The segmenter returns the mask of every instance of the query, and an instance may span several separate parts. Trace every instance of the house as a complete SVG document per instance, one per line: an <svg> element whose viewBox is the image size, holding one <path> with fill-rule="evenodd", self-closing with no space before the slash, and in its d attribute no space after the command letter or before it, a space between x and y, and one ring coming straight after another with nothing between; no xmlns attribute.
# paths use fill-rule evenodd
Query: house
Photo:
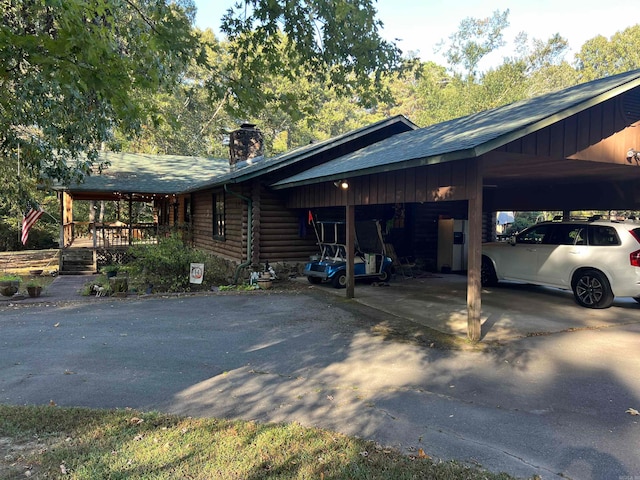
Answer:
<svg viewBox="0 0 640 480"><path fill-rule="evenodd" d="M273 159L258 158L223 174L215 174L176 193L177 205L189 205L193 244L246 265L270 261L300 261L314 251L315 238L303 227L309 210L320 216L343 215L349 231L358 217L384 219L388 233L403 253L424 257L437 268L440 220L460 219L467 222L463 237L467 247L469 337L476 341L480 336L480 280L481 242L492 235L497 210L640 210L640 83L640 69L420 129L398 116L318 144L309 145ZM346 181L348 189L337 189L334 183ZM353 296L353 281L348 284L347 295Z"/></svg>

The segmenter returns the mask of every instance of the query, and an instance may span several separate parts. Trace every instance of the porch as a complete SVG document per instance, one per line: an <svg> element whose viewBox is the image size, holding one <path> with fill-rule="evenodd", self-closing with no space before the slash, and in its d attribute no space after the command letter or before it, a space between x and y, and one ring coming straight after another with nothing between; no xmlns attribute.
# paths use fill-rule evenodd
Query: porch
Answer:
<svg viewBox="0 0 640 480"><path fill-rule="evenodd" d="M135 223L127 224L118 221L111 223L81 222L71 222L64 225L64 237L67 241L61 251L59 269L60 275L77 275L97 273L100 267L111 264L123 263L127 258L129 247L134 245L151 244L156 244L160 235L164 235L166 230L155 223Z"/></svg>

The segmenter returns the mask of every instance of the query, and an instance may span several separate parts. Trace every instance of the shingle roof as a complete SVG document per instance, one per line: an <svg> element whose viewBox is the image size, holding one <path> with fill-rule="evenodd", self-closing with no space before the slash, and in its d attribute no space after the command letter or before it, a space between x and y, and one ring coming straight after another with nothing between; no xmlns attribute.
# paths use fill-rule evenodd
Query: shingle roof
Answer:
<svg viewBox="0 0 640 480"><path fill-rule="evenodd" d="M380 172L459 159L476 157L516 139L556 122L640 85L640 70L636 70L582 84L562 90L420 129L399 134L357 151L277 182L273 186L278 189L337 179L343 177Z"/></svg>
<svg viewBox="0 0 640 480"><path fill-rule="evenodd" d="M204 181L192 185L184 192L190 192L218 186L227 183L236 183L279 170L299 161L366 135L393 124L402 125L409 131L418 128L415 124L402 115L397 115L325 140L293 149L276 157L260 159L236 170L222 175L214 176Z"/></svg>
<svg viewBox="0 0 640 480"><path fill-rule="evenodd" d="M101 153L101 158L110 162L110 166L106 167L101 174L94 174L85 178L83 183L71 186L67 189L77 192L111 192L149 194L171 194L181 192L194 183L215 176L223 175L229 171L229 159L221 159L201 157L118 153Z"/></svg>

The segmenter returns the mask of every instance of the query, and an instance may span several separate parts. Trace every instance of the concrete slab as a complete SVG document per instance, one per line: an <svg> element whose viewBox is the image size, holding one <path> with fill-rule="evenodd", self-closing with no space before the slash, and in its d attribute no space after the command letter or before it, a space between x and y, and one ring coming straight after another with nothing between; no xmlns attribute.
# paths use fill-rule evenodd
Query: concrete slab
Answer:
<svg viewBox="0 0 640 480"><path fill-rule="evenodd" d="M612 308L599 310L583 308L575 303L572 292L531 285L504 282L493 288L484 288L482 292L482 342L501 343L520 338L574 330L600 328L640 323L640 304L629 298L616 299ZM463 337L467 336L466 276L453 274L434 274L421 278L397 279L386 286L364 283L356 283L354 301L398 317L404 318L444 333ZM321 288L336 295L345 296L345 291L332 288L326 284L313 288Z"/></svg>

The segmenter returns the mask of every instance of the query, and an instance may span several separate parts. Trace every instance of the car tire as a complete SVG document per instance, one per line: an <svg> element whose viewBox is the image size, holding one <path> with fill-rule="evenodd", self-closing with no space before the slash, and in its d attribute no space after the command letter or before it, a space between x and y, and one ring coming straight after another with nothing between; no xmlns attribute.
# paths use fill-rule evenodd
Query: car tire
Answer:
<svg viewBox="0 0 640 480"><path fill-rule="evenodd" d="M572 285L574 296L577 303L585 308L601 309L610 307L613 302L614 296L607 277L600 271L593 269L586 269L578 272L574 278Z"/></svg>
<svg viewBox="0 0 640 480"><path fill-rule="evenodd" d="M381 282L385 283L389 282L392 276L391 267L387 267L382 270L382 271L378 278L378 281Z"/></svg>
<svg viewBox="0 0 640 480"><path fill-rule="evenodd" d="M498 281L497 275L493 264L491 260L487 257L483 255L481 266L481 283L483 287L489 287L497 285Z"/></svg>
<svg viewBox="0 0 640 480"><path fill-rule="evenodd" d="M309 282L310 283L316 285L321 283L322 281L322 279L318 277L308 276L307 278Z"/></svg>
<svg viewBox="0 0 640 480"><path fill-rule="evenodd" d="M346 272L339 272L333 277L331 281L334 288L346 288L347 279L346 276Z"/></svg>

